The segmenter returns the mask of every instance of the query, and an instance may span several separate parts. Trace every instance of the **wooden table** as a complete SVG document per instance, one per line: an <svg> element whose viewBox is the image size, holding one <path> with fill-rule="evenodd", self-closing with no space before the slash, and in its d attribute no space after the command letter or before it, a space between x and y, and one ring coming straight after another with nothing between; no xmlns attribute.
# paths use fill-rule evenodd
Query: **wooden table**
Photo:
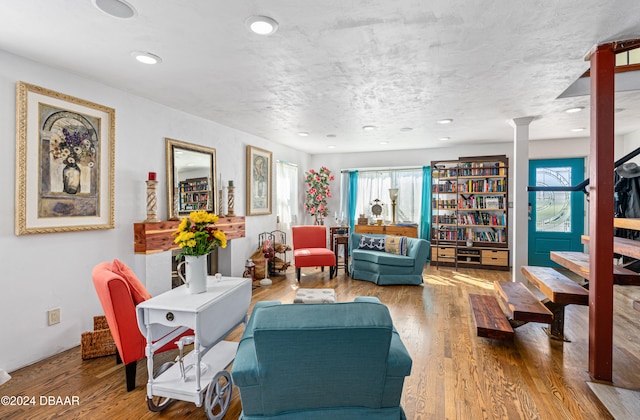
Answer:
<svg viewBox="0 0 640 420"><path fill-rule="evenodd" d="M334 235L333 240L333 251L336 256L336 272L339 267L338 260L339 252L339 248L341 244L343 247L343 260L345 273L349 276L348 265L348 257L349 249L348 251L349 235Z"/></svg>

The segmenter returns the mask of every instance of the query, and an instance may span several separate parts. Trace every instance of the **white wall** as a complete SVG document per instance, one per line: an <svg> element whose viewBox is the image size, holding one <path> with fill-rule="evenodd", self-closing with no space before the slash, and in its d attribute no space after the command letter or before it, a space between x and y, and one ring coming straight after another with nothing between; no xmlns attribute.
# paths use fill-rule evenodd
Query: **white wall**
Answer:
<svg viewBox="0 0 640 420"><path fill-rule="evenodd" d="M235 212L240 215L245 214L246 145L250 145L273 151L273 160L282 159L297 164L302 168L308 167L309 155L219 124L172 109L95 82L0 51L0 191L0 215L0 248L3 252L4 275L0 281L0 317L2 328L0 343L0 368L11 371L78 345L81 333L92 329L92 316L103 313L91 282L91 270L99 262L119 258L138 272L145 269L133 252L133 223L146 219L144 179L149 171L157 172L160 183L158 189L159 217L166 220L165 155L165 137L217 148L217 171L225 180L234 179L236 187ZM15 152L15 87L17 81L23 81L110 107L116 109L115 206L115 230L14 236ZM276 229L275 207L273 214L268 216L251 216L246 219L246 238L233 240L230 265L233 276L242 274L245 259L249 257L257 245L259 232ZM61 323L50 327L46 325L48 309L61 307Z"/></svg>

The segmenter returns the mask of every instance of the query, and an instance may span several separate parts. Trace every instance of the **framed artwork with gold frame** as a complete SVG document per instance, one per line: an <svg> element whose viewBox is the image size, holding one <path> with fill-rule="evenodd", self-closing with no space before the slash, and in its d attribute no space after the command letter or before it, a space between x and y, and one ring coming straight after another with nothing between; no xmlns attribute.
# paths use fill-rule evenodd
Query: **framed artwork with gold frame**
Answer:
<svg viewBox="0 0 640 420"><path fill-rule="evenodd" d="M272 152L252 146L247 146L246 202L247 210L247 215L267 215L272 213Z"/></svg>
<svg viewBox="0 0 640 420"><path fill-rule="evenodd" d="M18 81L16 88L16 197L15 235L93 230L114 228L115 109L111 108L41 87Z"/></svg>

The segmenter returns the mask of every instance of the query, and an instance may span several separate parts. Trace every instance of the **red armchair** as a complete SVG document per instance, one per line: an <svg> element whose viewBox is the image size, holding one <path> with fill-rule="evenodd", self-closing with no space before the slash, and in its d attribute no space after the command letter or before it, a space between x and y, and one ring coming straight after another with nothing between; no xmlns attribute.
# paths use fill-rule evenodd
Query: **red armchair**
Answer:
<svg viewBox="0 0 640 420"><path fill-rule="evenodd" d="M126 385L128 391L135 389L135 381L137 361L145 357L146 340L139 330L135 306L151 297L144 286L135 275L132 270L123 263L114 258L113 262L103 262L94 267L92 274L93 283L105 314L109 327L118 351L118 362L122 361L125 365ZM160 349L159 352L177 348L174 343L170 343ZM193 334L192 330L182 335Z"/></svg>
<svg viewBox="0 0 640 420"><path fill-rule="evenodd" d="M294 264L296 268L296 274L298 282L300 282L301 268L310 267L321 267L323 272L325 266L330 266L330 278L334 278L334 273L337 272L336 261L336 256L333 251L327 248L327 232L325 226L296 226L292 227L292 236Z"/></svg>

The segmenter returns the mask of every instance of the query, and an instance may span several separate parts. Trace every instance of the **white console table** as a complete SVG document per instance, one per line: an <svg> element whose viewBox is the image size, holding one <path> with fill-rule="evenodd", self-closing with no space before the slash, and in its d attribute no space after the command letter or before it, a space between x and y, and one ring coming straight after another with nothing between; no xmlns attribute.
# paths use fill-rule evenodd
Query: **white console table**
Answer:
<svg viewBox="0 0 640 420"><path fill-rule="evenodd" d="M184 285L161 294L137 305L137 316L139 329L147 340L146 354L149 377L147 391L147 398L160 397L173 398L193 402L198 406L202 405L204 392L207 388L207 383L213 379L217 372L225 369L234 359L238 343L222 341L229 333L241 323L246 321L251 298L251 280L246 278L223 278L219 281L209 275L207 283L207 291L199 294L189 294ZM157 377L153 378L153 354L166 344L171 342L190 329L194 331L194 350L184 358L185 365L193 365L185 381L181 376L178 364L174 365Z"/></svg>

